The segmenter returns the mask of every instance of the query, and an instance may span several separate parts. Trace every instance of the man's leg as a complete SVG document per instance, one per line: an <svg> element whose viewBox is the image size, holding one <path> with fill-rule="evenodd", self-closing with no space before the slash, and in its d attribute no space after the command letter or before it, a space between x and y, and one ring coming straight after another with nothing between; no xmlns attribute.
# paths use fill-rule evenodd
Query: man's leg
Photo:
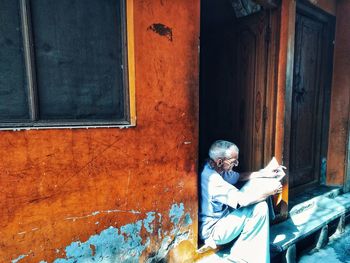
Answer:
<svg viewBox="0 0 350 263"><path fill-rule="evenodd" d="M230 255L243 259L250 263L257 263L270 262L269 239L269 220L268 207L266 202L260 202L254 206L252 214L247 219L243 230L241 234L231 249Z"/></svg>
<svg viewBox="0 0 350 263"><path fill-rule="evenodd" d="M269 225L268 208L266 202L261 202L253 205L235 210L217 222L212 233L212 237L217 244L225 244L240 236L235 242L232 248L228 259L232 258L233 261L237 258L244 260L250 263L259 262L257 263L270 262L269 247Z"/></svg>

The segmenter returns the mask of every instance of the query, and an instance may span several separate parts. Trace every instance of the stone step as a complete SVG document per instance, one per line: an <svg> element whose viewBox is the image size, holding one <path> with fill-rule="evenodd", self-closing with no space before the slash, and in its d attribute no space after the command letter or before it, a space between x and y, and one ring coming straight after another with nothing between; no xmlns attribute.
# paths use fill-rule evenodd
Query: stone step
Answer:
<svg viewBox="0 0 350 263"><path fill-rule="evenodd" d="M286 250L291 245L297 242L307 236L319 230L327 224L343 215L350 210L350 193L345 194L334 197L332 195L316 197L292 208L290 212L290 218L282 223L271 226L270 237L270 241Z"/></svg>

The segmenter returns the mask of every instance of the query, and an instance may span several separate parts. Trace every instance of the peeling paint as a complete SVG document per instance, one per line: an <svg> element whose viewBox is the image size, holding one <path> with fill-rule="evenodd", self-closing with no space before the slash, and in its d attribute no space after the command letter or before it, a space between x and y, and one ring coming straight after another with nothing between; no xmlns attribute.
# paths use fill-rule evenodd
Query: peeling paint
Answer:
<svg viewBox="0 0 350 263"><path fill-rule="evenodd" d="M99 234L91 236L86 242L77 241L72 243L66 247L66 258L60 258L55 260L54 263L83 263L96 262L100 263L119 262L137 262L140 256L149 243L149 238L143 245L140 233L142 225L142 221L137 221L136 223L122 226L119 232L118 228L110 227L104 230Z"/></svg>
<svg viewBox="0 0 350 263"><path fill-rule="evenodd" d="M158 222L159 226L158 233L158 237L160 240L162 233L161 225L162 221L162 214L160 213L158 213Z"/></svg>
<svg viewBox="0 0 350 263"><path fill-rule="evenodd" d="M21 255L17 258L11 261L11 263L16 263L20 261L22 259L28 256L26 253L25 255Z"/></svg>
<svg viewBox="0 0 350 263"><path fill-rule="evenodd" d="M17 233L17 235L23 235L27 233L27 231L25 231ZM36 228L31 229L32 232L33 230L33 232L38 230L40 229L36 227Z"/></svg>
<svg viewBox="0 0 350 263"><path fill-rule="evenodd" d="M84 219L89 217L98 216L96 215L107 213L107 214L114 213L120 213L118 212L124 213L141 214L141 212L140 211L130 210L124 210L114 209L114 210L96 211L95 211L90 214L81 216L71 217L64 218L67 220L72 220L73 222L79 219Z"/></svg>
<svg viewBox="0 0 350 263"><path fill-rule="evenodd" d="M160 262L161 260L161 259L165 258L168 252L168 244L172 243L171 242L171 238L168 236L166 236L163 240L161 244L161 246L157 252L152 255L147 259L146 263Z"/></svg>
<svg viewBox="0 0 350 263"><path fill-rule="evenodd" d="M11 263L16 263L20 261L24 258L29 256L32 252L33 251L29 251L27 254L23 254L19 256L15 259L11 260Z"/></svg>
<svg viewBox="0 0 350 263"><path fill-rule="evenodd" d="M102 230L99 234L93 235L85 242L77 241L73 242L65 248L66 258L58 258L53 261L55 263L100 263L123 262L131 263L139 261L142 254L151 243L151 236L142 238L141 234L143 227L151 235L154 230L154 222L159 223L158 235L160 242L159 248L148 256L147 263L157 262L165 258L171 249L178 245L181 241L189 239L190 231L181 227L187 226L193 222L189 213L184 214L184 206L182 202L180 204L173 204L169 212L169 217L173 225L172 230L168 236L168 231L163 232L161 228L162 217L162 213L150 212L146 213L147 217L141 220L120 227L120 229L110 226L109 228ZM16 263L27 255L22 255L11 263ZM95 212L88 215L89 216L98 215L99 213ZM44 260L40 263L46 263ZM161 240L161 235L164 238ZM155 221L157 215L157 221Z"/></svg>
<svg viewBox="0 0 350 263"><path fill-rule="evenodd" d="M167 231L164 232L164 237L161 243L160 248L149 257L146 262L147 263L159 262L166 257L170 250L175 247L180 243L185 240L189 239L190 231L186 230L182 230L182 226L180 223L182 218L184 214L184 207L183 203L178 204L173 204L169 212L169 216L171 221L174 225L169 236ZM187 213L184 218L184 226L187 226L192 223L192 220L189 213ZM158 237L160 234L158 231Z"/></svg>
<svg viewBox="0 0 350 263"><path fill-rule="evenodd" d="M150 222L151 223L154 221L155 217L155 212L150 212L148 213L147 214L147 218L143 220L144 226L146 229L148 233L153 233L153 226L150 226Z"/></svg>
<svg viewBox="0 0 350 263"><path fill-rule="evenodd" d="M169 217L171 218L171 222L175 224L178 224L180 220L184 213L184 207L183 203L180 203L180 205L176 204L173 204L169 213Z"/></svg>
<svg viewBox="0 0 350 263"><path fill-rule="evenodd" d="M191 225L192 224L192 220L189 213L188 212L185 216L184 223L185 221L185 225Z"/></svg>
<svg viewBox="0 0 350 263"><path fill-rule="evenodd" d="M160 248L153 256L148 258L146 262L147 263L159 262L166 257L169 251L183 241L188 239L189 237L189 231L186 231L182 233L177 233L172 239L170 236L166 236L163 240Z"/></svg>

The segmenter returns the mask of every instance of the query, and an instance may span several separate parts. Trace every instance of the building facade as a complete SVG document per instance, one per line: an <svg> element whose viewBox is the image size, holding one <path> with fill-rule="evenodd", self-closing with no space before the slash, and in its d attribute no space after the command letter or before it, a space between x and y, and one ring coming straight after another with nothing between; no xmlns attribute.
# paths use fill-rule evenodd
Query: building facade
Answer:
<svg viewBox="0 0 350 263"><path fill-rule="evenodd" d="M238 141L244 151L244 168L254 169L265 164L273 156L290 166L293 82L296 78L293 73L298 3L293 0L271 1L255 1L262 9L256 13L260 23L249 20L252 16L238 17L231 6L235 1L215 4L208 1L152 1L100 1L89 9L78 5L78 1L19 1L1 0L0 22L0 119L1 123L0 140L0 262L157 262L163 260L170 262L192 262L198 259L198 174L208 146L212 140L222 138ZM350 3L345 0L333 1L308 1L302 3L335 20L331 75L326 91L329 92L327 124L319 129L328 131L320 135L325 146L320 148L318 160L326 158L323 170L318 165L316 184L336 185L348 191L350 183L347 161L349 148L349 108L350 32L346 15L350 12ZM247 43L249 53L239 59L258 59L259 64L242 63L241 77L243 68L256 70L245 78L237 79L235 73L240 71L230 58ZM288 173L282 196L276 198L276 211L284 218L288 212L291 177ZM266 35L260 35L261 46L250 46L251 32L258 36L260 31L254 30L252 25L261 25L271 31L269 42L265 42ZM262 47L265 53L252 57L252 51ZM241 97L250 99L241 106L234 102ZM238 82L242 87L237 96L233 92ZM249 108L244 118L236 113ZM118 15L114 16L114 7Z"/></svg>

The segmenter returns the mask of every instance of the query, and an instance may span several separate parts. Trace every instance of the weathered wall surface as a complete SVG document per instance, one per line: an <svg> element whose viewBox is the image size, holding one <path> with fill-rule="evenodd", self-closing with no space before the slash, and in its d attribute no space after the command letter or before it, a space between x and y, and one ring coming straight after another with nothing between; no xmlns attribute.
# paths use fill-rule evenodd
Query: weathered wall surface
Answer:
<svg viewBox="0 0 350 263"><path fill-rule="evenodd" d="M197 184L198 86L199 1L188 1L147 0L134 2L137 127L125 129L78 129L14 131L0 131L0 262L108 262L130 262L163 258L169 250L174 262L193 257L197 239Z"/></svg>
<svg viewBox="0 0 350 263"><path fill-rule="evenodd" d="M329 138L327 172L328 176L327 181L330 184L343 184L345 173L345 164L348 132L350 92L350 74L350 29L349 25L350 1L345 0L337 1L337 16L334 57L334 65L332 91L331 102L331 108L330 129Z"/></svg>
<svg viewBox="0 0 350 263"><path fill-rule="evenodd" d="M337 6L336 0L308 0L309 2L318 7L329 13L329 14L336 15L336 4Z"/></svg>

